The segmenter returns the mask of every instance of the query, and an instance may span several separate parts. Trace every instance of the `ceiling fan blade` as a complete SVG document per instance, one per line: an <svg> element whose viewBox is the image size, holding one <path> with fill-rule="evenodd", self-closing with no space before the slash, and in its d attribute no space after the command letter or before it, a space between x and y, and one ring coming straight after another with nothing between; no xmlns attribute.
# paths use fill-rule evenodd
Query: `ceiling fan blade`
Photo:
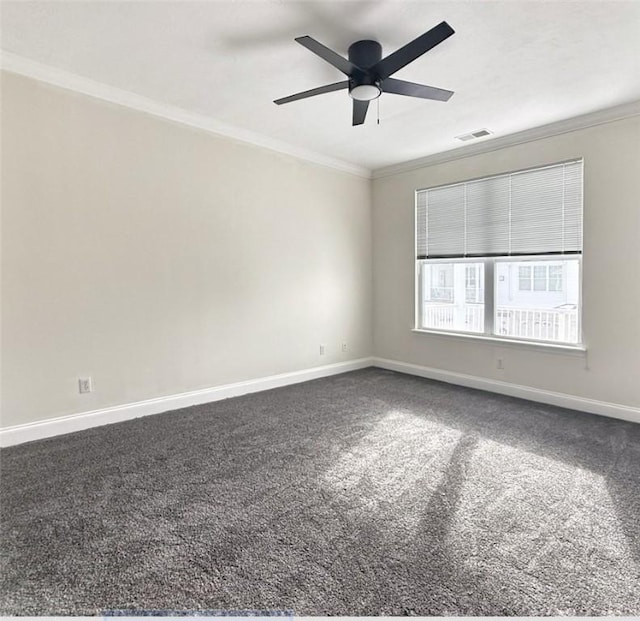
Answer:
<svg viewBox="0 0 640 621"><path fill-rule="evenodd" d="M383 92L441 101L448 101L454 93L453 91L438 88L392 78L386 78L379 84Z"/></svg>
<svg viewBox="0 0 640 621"><path fill-rule="evenodd" d="M365 120L369 104L369 101L362 101L353 99L353 116L352 125L354 126L363 124Z"/></svg>
<svg viewBox="0 0 640 621"><path fill-rule="evenodd" d="M312 89L275 100L273 102L279 105L322 94L348 88L349 84L348 80L335 83Z"/></svg>
<svg viewBox="0 0 640 621"><path fill-rule="evenodd" d="M443 41L455 32L445 20L435 27L381 60L372 67L371 71L379 76L380 79L385 79L422 55Z"/></svg>
<svg viewBox="0 0 640 621"><path fill-rule="evenodd" d="M302 45L338 69L347 76L350 76L355 70L359 70L358 67L329 48L325 46L309 36L303 36L301 37L295 38L295 41Z"/></svg>

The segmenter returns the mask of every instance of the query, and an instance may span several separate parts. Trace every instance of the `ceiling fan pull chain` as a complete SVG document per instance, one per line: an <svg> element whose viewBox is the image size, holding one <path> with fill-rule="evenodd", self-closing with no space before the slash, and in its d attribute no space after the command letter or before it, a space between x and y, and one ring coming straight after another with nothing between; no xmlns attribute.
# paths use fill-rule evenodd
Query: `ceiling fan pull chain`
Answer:
<svg viewBox="0 0 640 621"><path fill-rule="evenodd" d="M380 123L380 97L378 97L377 100L377 125L381 124Z"/></svg>

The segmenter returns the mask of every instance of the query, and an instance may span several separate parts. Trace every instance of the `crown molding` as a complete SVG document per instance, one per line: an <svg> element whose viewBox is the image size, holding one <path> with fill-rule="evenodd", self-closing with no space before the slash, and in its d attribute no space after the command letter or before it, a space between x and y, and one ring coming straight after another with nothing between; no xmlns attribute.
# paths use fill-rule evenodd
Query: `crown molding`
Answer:
<svg viewBox="0 0 640 621"><path fill-rule="evenodd" d="M628 103L578 116L511 134L486 140L475 144L468 145L416 159L375 169L372 174L372 179L377 179L477 155L533 141L640 115L640 101L633 101Z"/></svg>
<svg viewBox="0 0 640 621"><path fill-rule="evenodd" d="M175 122L256 146L275 151L302 160L365 178L371 179L371 170L355 164L323 155L285 142L218 121L206 115L191 112L179 107L164 103L44 64L10 52L0 50L0 68L9 72L18 74L59 87L123 106Z"/></svg>
<svg viewBox="0 0 640 621"><path fill-rule="evenodd" d="M500 137L496 137L477 143L372 170L355 164L334 158L247 130L218 121L206 115L191 112L179 107L164 103L47 65L7 51L0 50L0 68L9 72L18 74L59 87L123 106L214 134L284 154L305 161L368 179L377 179L488 152L640 115L640 101L635 101Z"/></svg>

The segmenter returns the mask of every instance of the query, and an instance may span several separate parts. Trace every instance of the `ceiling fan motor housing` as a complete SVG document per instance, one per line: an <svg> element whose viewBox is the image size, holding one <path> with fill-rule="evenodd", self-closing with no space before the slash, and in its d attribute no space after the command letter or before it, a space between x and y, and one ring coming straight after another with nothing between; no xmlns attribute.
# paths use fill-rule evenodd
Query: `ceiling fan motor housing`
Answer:
<svg viewBox="0 0 640 621"><path fill-rule="evenodd" d="M369 100L374 99L380 95L381 91L378 76L366 71L380 61L382 57L382 47L378 42L370 40L362 40L354 43L348 48L348 59L355 65L365 70L364 72L356 71L349 76L349 93L355 99Z"/></svg>

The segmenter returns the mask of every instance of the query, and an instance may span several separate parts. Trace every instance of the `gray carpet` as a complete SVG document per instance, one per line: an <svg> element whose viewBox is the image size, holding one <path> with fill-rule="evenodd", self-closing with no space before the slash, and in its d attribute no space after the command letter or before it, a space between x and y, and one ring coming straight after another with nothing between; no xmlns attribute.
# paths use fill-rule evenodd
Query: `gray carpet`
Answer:
<svg viewBox="0 0 640 621"><path fill-rule="evenodd" d="M97 614L106 609L174 609L291 610L297 615L566 615L640 614L640 426L375 369L366 370L18 446L2 450L2 564L0 611L5 614Z"/></svg>

